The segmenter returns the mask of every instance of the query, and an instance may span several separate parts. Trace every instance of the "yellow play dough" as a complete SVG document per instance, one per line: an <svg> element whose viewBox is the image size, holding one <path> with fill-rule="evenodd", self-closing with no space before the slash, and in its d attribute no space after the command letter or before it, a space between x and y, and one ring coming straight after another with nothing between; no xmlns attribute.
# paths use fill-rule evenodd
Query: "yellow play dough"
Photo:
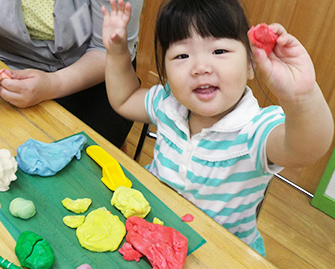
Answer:
<svg viewBox="0 0 335 269"><path fill-rule="evenodd" d="M71 228L77 228L82 225L85 219L85 216L81 215L68 215L70 216L65 216L63 219L64 224Z"/></svg>
<svg viewBox="0 0 335 269"><path fill-rule="evenodd" d="M164 225L164 222L159 219L156 217L153 218L153 223L155 224Z"/></svg>
<svg viewBox="0 0 335 269"><path fill-rule="evenodd" d="M63 206L69 210L75 213L82 213L86 212L88 208L91 204L92 203L91 199L87 198L73 200L69 198L65 198L62 202Z"/></svg>
<svg viewBox="0 0 335 269"><path fill-rule="evenodd" d="M101 252L114 251L118 248L122 240L126 233L125 225L120 221L118 216L112 215L110 211L109 211L104 208L98 208L98 209L91 211L87 216L83 224L77 228L76 232L79 242L81 246L91 251L97 252Z"/></svg>
<svg viewBox="0 0 335 269"><path fill-rule="evenodd" d="M131 216L135 216L143 218L150 212L151 208L148 202L140 191L128 187L120 186L115 191L111 200L111 204L115 206L119 210L121 211L123 215L127 218Z"/></svg>

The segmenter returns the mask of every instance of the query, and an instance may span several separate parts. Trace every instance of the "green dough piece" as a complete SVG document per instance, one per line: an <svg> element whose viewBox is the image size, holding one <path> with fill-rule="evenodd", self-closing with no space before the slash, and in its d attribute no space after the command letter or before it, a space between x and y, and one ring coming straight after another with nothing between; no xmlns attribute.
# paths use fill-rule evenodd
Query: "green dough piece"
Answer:
<svg viewBox="0 0 335 269"><path fill-rule="evenodd" d="M19 197L12 200L9 207L10 212L13 216L18 217L22 219L28 219L32 217L36 214L36 211L34 203L32 201L28 200Z"/></svg>
<svg viewBox="0 0 335 269"><path fill-rule="evenodd" d="M15 249L15 253L22 267L25 267L35 269L47 269L51 268L54 262L55 258L53 251L49 243L45 240L39 235L33 232L29 231L24 231L26 232L21 233L17 241Z"/></svg>

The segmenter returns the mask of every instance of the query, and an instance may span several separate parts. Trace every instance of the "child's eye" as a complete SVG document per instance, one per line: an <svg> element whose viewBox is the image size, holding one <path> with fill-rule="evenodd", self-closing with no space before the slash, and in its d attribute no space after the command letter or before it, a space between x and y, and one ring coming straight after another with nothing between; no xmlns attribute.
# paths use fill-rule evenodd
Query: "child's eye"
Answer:
<svg viewBox="0 0 335 269"><path fill-rule="evenodd" d="M213 54L223 54L227 52L227 50L222 49L218 49L214 51Z"/></svg>
<svg viewBox="0 0 335 269"><path fill-rule="evenodd" d="M189 57L189 55L185 54L182 54L178 55L174 58L179 59L185 59Z"/></svg>

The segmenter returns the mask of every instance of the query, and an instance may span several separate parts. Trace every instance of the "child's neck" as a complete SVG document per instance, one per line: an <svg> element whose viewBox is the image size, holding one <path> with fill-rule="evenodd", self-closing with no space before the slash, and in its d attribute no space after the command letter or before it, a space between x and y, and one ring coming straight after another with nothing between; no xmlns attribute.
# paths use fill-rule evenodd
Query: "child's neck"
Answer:
<svg viewBox="0 0 335 269"><path fill-rule="evenodd" d="M214 125L214 124L219 120L215 118L205 117L193 114L194 113L189 113L189 119L188 124L189 122L190 137L191 137L196 134L201 132L203 128L208 128Z"/></svg>
<svg viewBox="0 0 335 269"><path fill-rule="evenodd" d="M228 114L233 110L234 110L237 105L239 101L229 109L223 113L222 114L211 117L207 117L196 114L189 111L188 124L189 122L190 137L191 137L196 134L201 132L203 128L208 128L212 126ZM242 98L244 94L243 94L241 98Z"/></svg>

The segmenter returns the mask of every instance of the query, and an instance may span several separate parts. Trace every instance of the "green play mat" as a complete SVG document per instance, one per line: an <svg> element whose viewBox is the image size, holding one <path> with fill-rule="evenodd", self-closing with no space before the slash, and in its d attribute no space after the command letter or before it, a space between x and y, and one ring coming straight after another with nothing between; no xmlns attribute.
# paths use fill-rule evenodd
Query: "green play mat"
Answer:
<svg viewBox="0 0 335 269"><path fill-rule="evenodd" d="M101 168L86 153L86 147L97 144L83 132L87 137L87 142L82 152L81 160L74 159L62 170L52 177L42 177L29 175L17 170L17 180L11 183L9 192L0 192L0 220L16 241L21 232L28 230L32 231L40 235L49 242L53 249L56 258L53 268L66 269L73 269L80 265L85 263L89 264L94 268L152 268L147 260L142 258L139 262L123 260L122 256L118 251L103 253L91 252L81 247L76 236L75 230L65 226L62 220L64 216L74 214L63 207L61 201L67 197L72 199L85 198L92 198L92 203L85 215L93 210L103 206L116 215L125 223L126 220L120 212L110 204L112 193L101 181ZM188 255L194 251L206 242L203 238L186 223L181 221L179 217L155 196L130 173L122 167L126 176L132 181L134 189L141 191L152 207L151 211L145 219L151 222L155 216L162 220L165 226L173 227L187 237L189 242ZM36 207L37 212L35 216L27 221L12 216L9 211L9 204L16 196L33 201Z"/></svg>

